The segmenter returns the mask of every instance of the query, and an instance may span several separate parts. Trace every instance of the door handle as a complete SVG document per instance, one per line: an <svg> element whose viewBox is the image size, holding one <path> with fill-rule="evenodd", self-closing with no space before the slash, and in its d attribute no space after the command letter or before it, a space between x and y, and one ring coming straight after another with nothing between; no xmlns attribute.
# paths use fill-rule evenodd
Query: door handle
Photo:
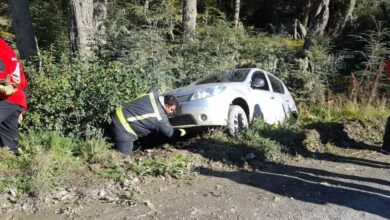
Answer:
<svg viewBox="0 0 390 220"><path fill-rule="evenodd" d="M269 98L274 99L276 98L272 96Z"/></svg>

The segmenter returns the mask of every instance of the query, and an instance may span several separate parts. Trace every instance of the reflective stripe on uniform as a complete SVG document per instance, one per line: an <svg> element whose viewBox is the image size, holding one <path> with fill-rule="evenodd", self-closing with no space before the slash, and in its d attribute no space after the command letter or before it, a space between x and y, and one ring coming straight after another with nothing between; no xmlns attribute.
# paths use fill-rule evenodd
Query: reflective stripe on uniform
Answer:
<svg viewBox="0 0 390 220"><path fill-rule="evenodd" d="M127 121L123 113L122 108L118 108L116 112L118 118L121 124L128 132L137 136L137 135L131 127L129 122L133 122L141 120L144 120L149 118L156 117L159 122L160 120L161 122L162 118L157 107L153 92L139 97L134 100L136 100L142 98L146 96L149 96L152 107L154 112L152 113L145 114L131 117L127 118Z"/></svg>
<svg viewBox="0 0 390 220"><path fill-rule="evenodd" d="M127 119L128 122L132 122L142 120L144 120L152 117L156 117L158 121L162 120L161 115L160 115L156 104L155 99L152 92L148 94L138 98L142 98L146 96L149 96L150 100L154 113L150 113L142 115L130 117L128 118Z"/></svg>
<svg viewBox="0 0 390 220"><path fill-rule="evenodd" d="M137 135L131 127L127 120L125 118L123 113L122 108L118 108L116 111L116 114L121 124L125 129L125 130L131 134L135 135L137 138Z"/></svg>
<svg viewBox="0 0 390 220"><path fill-rule="evenodd" d="M155 113L149 113L151 114L146 114L138 116L136 116L128 118L126 119L130 122L134 122L135 121L147 119L153 117L157 117Z"/></svg>
<svg viewBox="0 0 390 220"><path fill-rule="evenodd" d="M150 100L152 105L153 109L158 121L161 121L162 119L156 104L154 95L152 94L154 93L149 93Z"/></svg>

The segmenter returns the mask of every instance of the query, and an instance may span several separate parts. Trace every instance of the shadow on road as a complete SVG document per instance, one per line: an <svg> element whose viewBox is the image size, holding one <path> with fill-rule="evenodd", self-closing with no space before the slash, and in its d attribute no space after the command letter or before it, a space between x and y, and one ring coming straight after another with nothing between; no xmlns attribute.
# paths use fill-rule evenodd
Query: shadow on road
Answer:
<svg viewBox="0 0 390 220"><path fill-rule="evenodd" d="M332 180L325 177L318 178L316 173L321 173L323 170L309 169L303 169L299 167L293 167L285 166L278 170L266 170L259 172L238 171L234 172L224 172L211 170L207 168L199 168L200 174L208 176L227 178L239 183L245 184L272 192L279 195L302 201L321 205L330 203L346 207L360 211L371 213L386 218L390 218L390 214L389 210L390 204L390 191L382 190L358 184L348 184L340 180ZM344 176L346 181L351 178Z"/></svg>
<svg viewBox="0 0 390 220"><path fill-rule="evenodd" d="M315 137L314 139L318 138L318 140L310 140L314 143L308 143L307 134L302 131L297 131L287 128L283 128L262 132L263 136L277 141L286 147L287 153L294 155L300 155L307 158L343 163L348 163L362 166L366 166L376 168L390 168L390 163L360 158L338 155L326 152L321 152L316 150L324 150L322 149L317 149L309 150L306 145L321 145L320 147L316 146L313 148L323 148L324 144L331 143L338 148L349 148L363 150L378 151L379 147L355 141L348 136L343 125L339 123L315 123L307 126L307 129L315 129L318 133L319 137ZM319 140L319 144L315 142Z"/></svg>
<svg viewBox="0 0 390 220"><path fill-rule="evenodd" d="M294 166L274 163L264 161L264 152L251 146L244 145L240 145L212 140L199 139L188 144L187 150L200 154L211 161L219 161L225 164L232 165L243 168L248 168L254 170L251 172L246 170L231 172L214 171L209 168L199 167L199 173L203 175L227 178L240 183L264 189L283 196L292 197L297 200L319 204L325 204L330 203L374 214L386 218L390 218L390 212L388 211L390 206L390 163L360 158L342 156L329 153L312 152L305 148L303 142L305 138L299 133L285 134L292 131L287 129L278 131L278 134L269 135L269 138L279 136L277 140L286 146L288 152L297 152L305 157L314 159L314 167L317 160L321 160L342 163L348 163L367 167L368 172L378 172L380 177L376 178L370 177L370 174L362 172L360 176L328 171L324 169ZM247 157L251 154L255 156ZM302 146L295 146L298 144Z"/></svg>
<svg viewBox="0 0 390 220"><path fill-rule="evenodd" d="M390 218L390 214L389 210L390 204L390 163L366 159L336 155L329 153L314 152L307 149L304 142L306 138L305 134L288 129L281 128L264 134L264 136L278 141L286 147L286 153L294 154L298 154L304 157L319 160L353 164L360 166L365 166L373 172L381 172L387 174L379 178L375 178L367 176L359 176L333 172L322 169L303 167L265 162L265 157L264 152L251 146L221 142L204 138L191 138L174 145L178 148L185 149L191 152L199 154L211 161L219 161L228 165L233 165L240 168L249 168L253 170L252 172L244 170L229 172L216 171L209 168L201 167L198 168L199 173L206 176L212 176L216 177L227 178L242 184L245 184L269 191L282 196L291 197L297 200L318 204L325 204L330 203L374 214L386 218ZM169 140L159 137L154 137L140 142L143 149L158 146ZM362 148L373 150L372 146L358 145L360 150ZM323 138L321 140L326 142L331 140ZM353 141L349 141L353 145Z"/></svg>
<svg viewBox="0 0 390 220"><path fill-rule="evenodd" d="M317 122L308 125L304 128L309 129L313 129L317 131L319 135L319 138L322 144L331 143L341 148L349 148L361 150L377 150L378 146L373 145L365 143L362 141L356 141L355 139L363 140L368 138L364 136L368 136L360 124L356 123L346 124L334 122ZM350 135L347 134L350 133Z"/></svg>

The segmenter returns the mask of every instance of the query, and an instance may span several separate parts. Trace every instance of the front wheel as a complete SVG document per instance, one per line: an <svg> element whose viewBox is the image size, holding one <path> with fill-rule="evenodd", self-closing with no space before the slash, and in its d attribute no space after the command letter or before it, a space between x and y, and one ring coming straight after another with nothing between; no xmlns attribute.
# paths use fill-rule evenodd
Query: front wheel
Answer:
<svg viewBox="0 0 390 220"><path fill-rule="evenodd" d="M227 126L229 134L233 136L238 133L248 128L248 121L247 116L243 109L240 106L236 105L231 105L229 108L228 118L228 122Z"/></svg>

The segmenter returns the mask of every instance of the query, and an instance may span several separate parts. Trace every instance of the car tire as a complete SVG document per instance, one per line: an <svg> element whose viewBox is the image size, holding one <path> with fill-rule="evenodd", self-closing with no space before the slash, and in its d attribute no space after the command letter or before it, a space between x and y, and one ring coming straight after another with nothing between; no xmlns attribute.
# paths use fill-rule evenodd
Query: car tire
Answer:
<svg viewBox="0 0 390 220"><path fill-rule="evenodd" d="M248 128L248 121L247 116L243 109L240 106L236 105L232 105L229 107L228 120L227 129L229 134L233 136L240 132L241 132Z"/></svg>
<svg viewBox="0 0 390 220"><path fill-rule="evenodd" d="M290 111L289 116L287 119L287 123L291 125L293 125L297 123L298 119L298 113L296 112L291 112Z"/></svg>

